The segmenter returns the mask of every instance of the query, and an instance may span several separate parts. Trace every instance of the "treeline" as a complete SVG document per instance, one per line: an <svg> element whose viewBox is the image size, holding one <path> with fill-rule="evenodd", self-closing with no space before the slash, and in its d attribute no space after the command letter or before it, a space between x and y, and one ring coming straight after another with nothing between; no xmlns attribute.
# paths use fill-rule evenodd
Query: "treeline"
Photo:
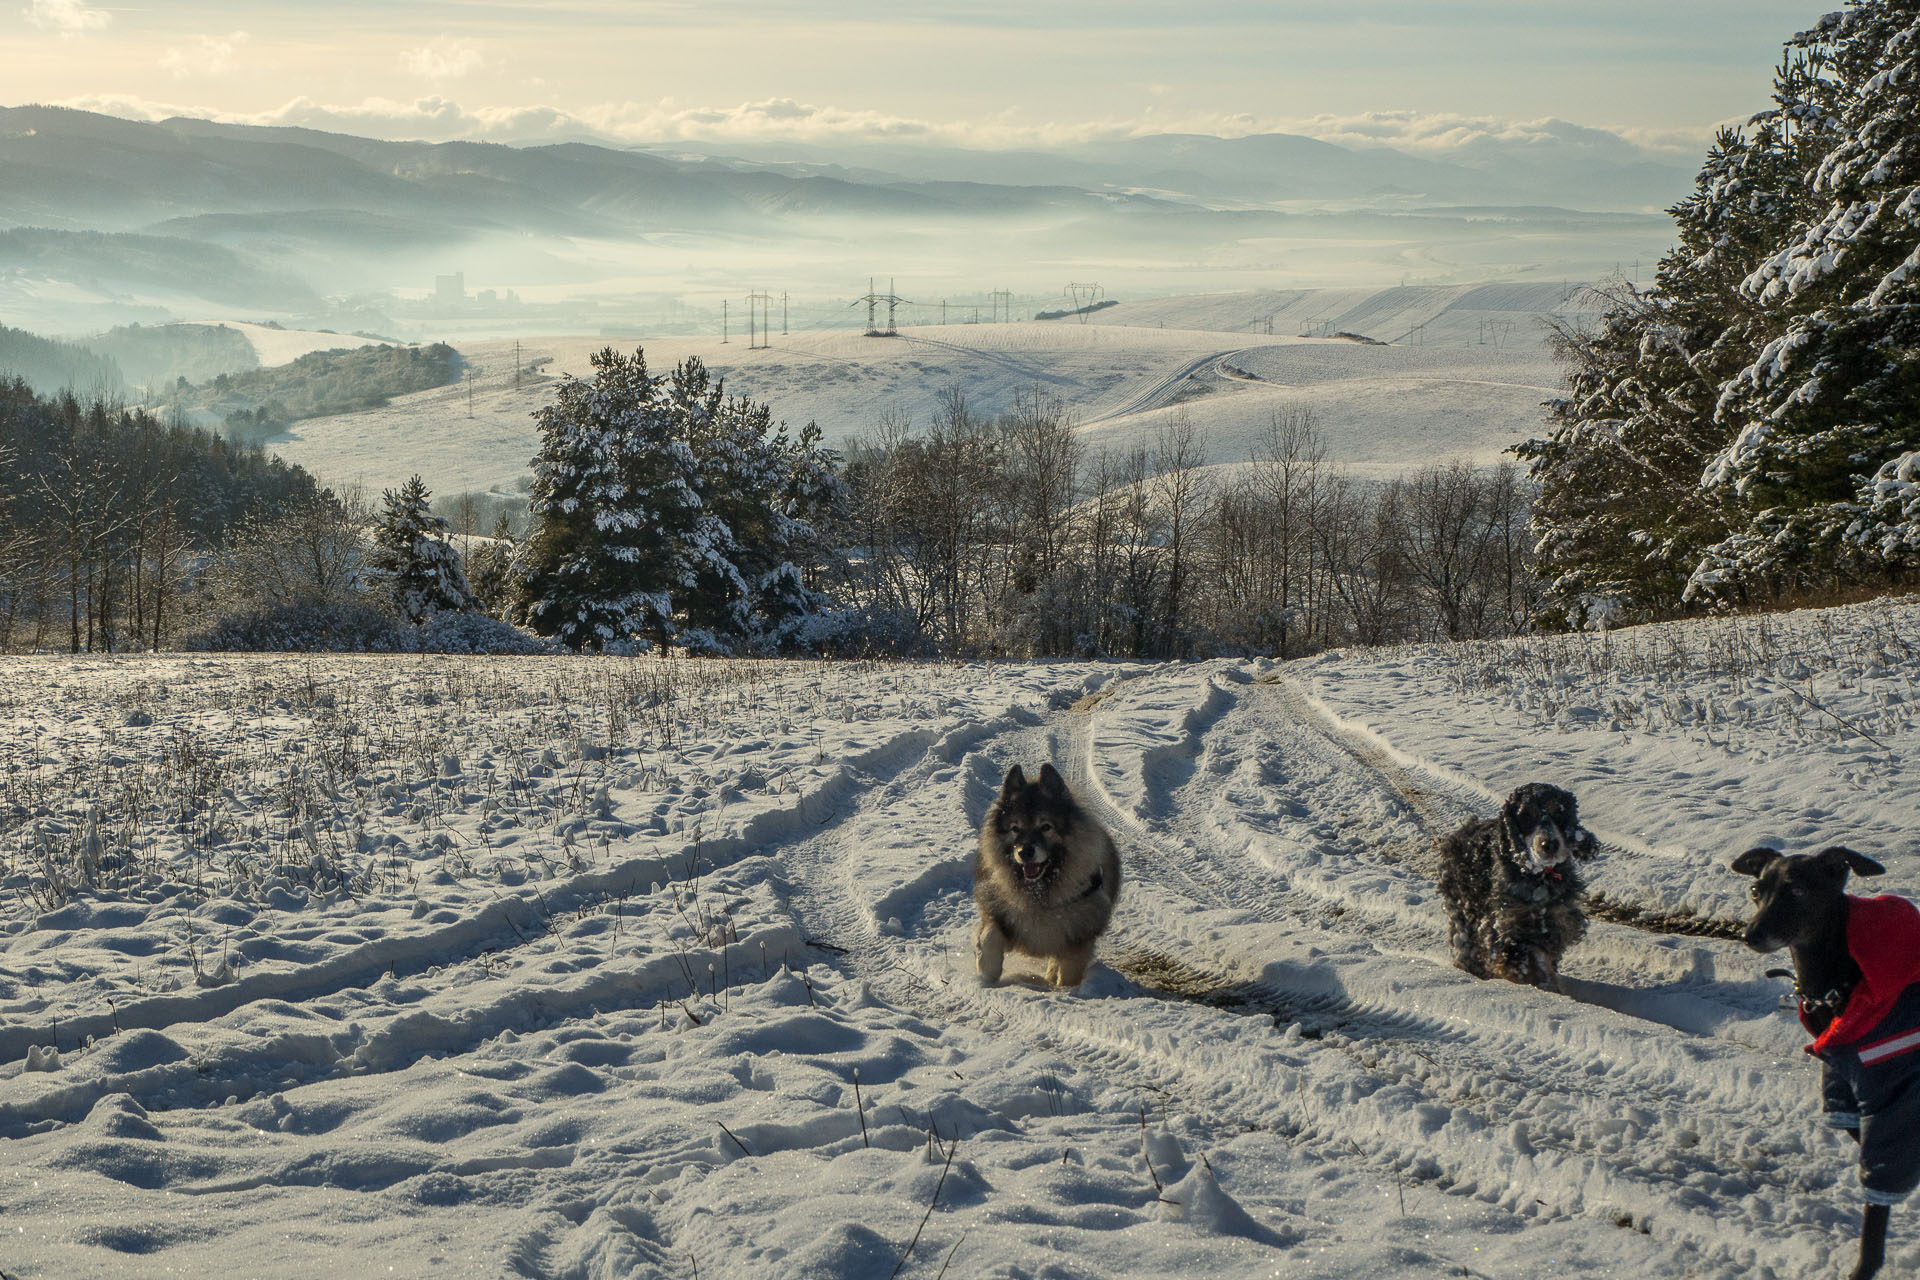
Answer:
<svg viewBox="0 0 1920 1280"><path fill-rule="evenodd" d="M41 398L21 379L0 381L0 649L60 646L87 652L162 646L174 636L183 597L194 577L195 561L250 514L311 499L317 491L310 475L252 448L236 447L220 436L97 399L85 404L70 394Z"/></svg>
<svg viewBox="0 0 1920 1280"><path fill-rule="evenodd" d="M1773 105L1744 130L1723 130L1707 156L1692 195L1671 210L1680 237L1645 292L1621 281L1601 291L1608 308L1596 327L1558 335L1568 386L1546 435L1519 448L1541 488L1536 520L1556 611L1571 623L1632 621L1699 607L1767 603L1830 591L1911 581L1920 566L1920 217L1920 77L1913 74L1920 10L1903 0L1856 0L1789 42L1775 81Z"/></svg>
<svg viewBox="0 0 1920 1280"><path fill-rule="evenodd" d="M381 407L397 396L457 382L461 367L459 353L443 342L419 347L385 345L309 353L285 365L221 374L201 386L179 382L170 394L170 403L184 410L215 416L242 441L257 442L302 419Z"/></svg>
<svg viewBox="0 0 1920 1280"><path fill-rule="evenodd" d="M113 361L130 383L150 386L157 392L166 392L165 382L177 386L177 379L184 378L190 383L207 382L221 374L256 369L260 364L256 348L242 331L222 324L131 325L118 327L84 341L87 348Z"/></svg>
<svg viewBox="0 0 1920 1280"><path fill-rule="evenodd" d="M70 390L89 395L109 396L121 393L125 387L122 371L115 361L86 346L45 338L26 331L0 326L0 378L17 378L44 395Z"/></svg>
<svg viewBox="0 0 1920 1280"><path fill-rule="evenodd" d="M596 355L591 381L566 380L539 417L542 439L523 535L501 514L488 538L457 538L416 477L375 508L358 494L323 491L303 472L213 434L69 396L43 400L18 380L0 387L0 646L106 651L135 647L536 651L543 646L508 622L575 649L624 652L671 646L706 653L1175 657L1246 652L1293 656L1336 645L1506 635L1530 628L1540 601L1529 563L1528 490L1514 467L1436 466L1380 484L1359 480L1329 463L1309 411L1278 412L1252 456L1232 467L1209 467L1201 434L1177 413L1149 446L1091 453L1061 403L1034 391L997 418L976 414L956 388L923 432L898 419L842 458L821 447L817 427L790 433L763 404L728 395L695 359L662 376L611 350Z"/></svg>
<svg viewBox="0 0 1920 1280"><path fill-rule="evenodd" d="M1205 442L1189 420L1176 413L1150 446L1091 454L1060 404L1038 393L1021 396L1011 413L992 419L974 413L954 389L924 434L895 419L874 443L849 449L831 591L863 619L863 633L881 646L905 651L1022 656L1174 657L1243 651L1292 656L1336 645L1508 635L1529 629L1540 599L1530 568L1529 489L1511 464L1484 470L1452 462L1383 483L1363 482L1330 463L1309 410L1276 412L1259 447L1238 467L1207 468Z"/></svg>

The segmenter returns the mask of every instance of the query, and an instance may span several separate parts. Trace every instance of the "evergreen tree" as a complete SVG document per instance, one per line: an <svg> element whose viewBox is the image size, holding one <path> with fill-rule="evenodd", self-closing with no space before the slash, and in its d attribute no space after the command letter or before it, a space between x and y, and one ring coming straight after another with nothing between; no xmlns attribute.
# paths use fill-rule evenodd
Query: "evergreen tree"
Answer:
<svg viewBox="0 0 1920 1280"><path fill-rule="evenodd" d="M384 583L394 606L407 621L417 624L439 611L455 612L473 607L475 603L460 555L448 540L450 525L430 512L430 493L417 473L398 490L383 492L384 510L376 517L371 567Z"/></svg>
<svg viewBox="0 0 1920 1280"><path fill-rule="evenodd" d="M519 572L519 550L508 515L502 511L489 536L469 557L469 579L473 594L483 608L496 617L508 618L515 604Z"/></svg>
<svg viewBox="0 0 1920 1280"><path fill-rule="evenodd" d="M1805 586L1878 572L1860 553L1873 540L1861 523L1881 471L1920 445L1920 189L1920 4L1912 0L1856 0L1797 39L1818 86L1812 123L1832 139L1804 179L1814 205L1792 235L1745 280L1742 290L1768 314L1766 337L1724 387L1719 411L1732 439L1704 470L1705 488L1734 498L1744 519L1705 555L1694 582L1695 591Z"/></svg>
<svg viewBox="0 0 1920 1280"><path fill-rule="evenodd" d="M820 429L811 423L793 440L784 424L774 425L770 408L746 398L729 398L696 356L680 364L669 380L667 399L677 426L695 459L694 482L702 509L685 545L684 589L675 598L684 627L713 649L785 647L800 619L824 606L824 598L807 587L795 561L814 557L817 520L839 493L831 454L820 446Z"/></svg>
<svg viewBox="0 0 1920 1280"><path fill-rule="evenodd" d="M810 424L796 440L773 422L770 409L745 398L729 398L697 358L689 358L664 379L647 374L642 352L626 358L608 349L593 359L597 374L593 384L563 383L556 403L541 411L542 452L535 462L533 528L524 557L527 616L535 628L579 649L627 640L661 644L671 640L703 653L783 646L797 635L796 621L823 606L795 563L816 558L815 519L839 493L831 454L819 446L819 429Z"/></svg>
<svg viewBox="0 0 1920 1280"><path fill-rule="evenodd" d="M1916 261L1915 183L1920 177L1914 59L1920 31L1917 0L1855 0L1849 8L1790 41L1776 76L1773 109L1754 118L1749 133L1721 132L1689 196L1672 210L1680 238L1645 294L1620 284L1601 291L1609 304L1596 330L1558 335L1569 395L1554 403L1548 435L1518 448L1542 488L1534 519L1542 562L1565 615L1647 616L1715 597L1769 596L1857 570L1875 536L1868 513L1878 472L1915 445L1917 327L1909 294Z"/></svg>
<svg viewBox="0 0 1920 1280"><path fill-rule="evenodd" d="M1561 327L1554 336L1555 352L1566 370L1568 395L1549 403L1550 433L1515 448L1541 489L1534 516L1540 559L1563 617L1572 624L1649 615L1677 603L1705 548L1728 534L1728 503L1702 497L1698 478L1730 434L1716 416L1721 385L1744 361L1758 308L1740 289L1745 277L1791 225L1793 201L1781 192L1791 180L1793 158L1776 121L1762 117L1751 139L1732 129L1720 131L1689 197L1671 209L1681 240L1659 263L1653 287L1643 292L1620 280L1594 291L1606 306L1594 330Z"/></svg>
<svg viewBox="0 0 1920 1280"><path fill-rule="evenodd" d="M698 517L699 500L688 478L694 472L694 456L676 436L657 378L648 373L642 351L628 358L608 347L592 357L592 381L564 380L553 403L538 411L542 447L533 462L532 528L525 551L524 609L531 627L575 649L599 650L619 642L665 644L674 631L672 592L682 582L681 547Z"/></svg>

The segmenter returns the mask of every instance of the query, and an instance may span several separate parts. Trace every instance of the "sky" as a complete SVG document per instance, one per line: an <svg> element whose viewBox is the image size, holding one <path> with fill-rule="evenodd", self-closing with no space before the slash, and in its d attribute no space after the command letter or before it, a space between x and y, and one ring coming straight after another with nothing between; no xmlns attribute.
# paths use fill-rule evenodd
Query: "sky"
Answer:
<svg viewBox="0 0 1920 1280"><path fill-rule="evenodd" d="M916 0L418 0L184 0L133 7L74 0L0 0L0 105L63 103L143 119L185 114L252 123L307 125L375 136L533 141L590 133L625 141L919 141L985 147L1044 145L1143 132L1292 132L1434 153L1557 119L1612 131L1642 145L1694 154L1715 126L1761 109L1782 41L1834 5L1786 0L986 0L928 5Z"/></svg>

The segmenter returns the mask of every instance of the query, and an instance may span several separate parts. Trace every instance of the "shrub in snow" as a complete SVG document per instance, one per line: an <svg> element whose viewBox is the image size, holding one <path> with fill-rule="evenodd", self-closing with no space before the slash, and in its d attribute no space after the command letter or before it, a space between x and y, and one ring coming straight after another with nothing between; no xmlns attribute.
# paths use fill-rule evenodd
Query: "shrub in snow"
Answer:
<svg viewBox="0 0 1920 1280"><path fill-rule="evenodd" d="M482 613L466 612L433 614L414 631L413 642L416 651L426 653L490 655L534 655L556 652L556 645L521 628Z"/></svg>
<svg viewBox="0 0 1920 1280"><path fill-rule="evenodd" d="M339 603L296 603L267 605L225 615L205 630L185 638L183 649L211 651L373 652L404 652L412 650L404 622L392 613L365 600Z"/></svg>
<svg viewBox="0 0 1920 1280"><path fill-rule="evenodd" d="M363 596L370 582L365 527L369 512L350 495L343 500L328 489L271 511L258 511L242 520L208 573L219 610L230 614L294 606L323 608L348 605Z"/></svg>
<svg viewBox="0 0 1920 1280"><path fill-rule="evenodd" d="M520 592L523 567L519 547L506 514L502 513L498 518L490 536L484 539L470 539L467 560L468 578L471 591L481 607L497 617L510 617Z"/></svg>
<svg viewBox="0 0 1920 1280"><path fill-rule="evenodd" d="M202 632L187 638L183 648L207 651L378 652L522 655L553 652L553 645L517 627L479 613L438 613L416 627L371 601L331 605L282 605L227 615Z"/></svg>

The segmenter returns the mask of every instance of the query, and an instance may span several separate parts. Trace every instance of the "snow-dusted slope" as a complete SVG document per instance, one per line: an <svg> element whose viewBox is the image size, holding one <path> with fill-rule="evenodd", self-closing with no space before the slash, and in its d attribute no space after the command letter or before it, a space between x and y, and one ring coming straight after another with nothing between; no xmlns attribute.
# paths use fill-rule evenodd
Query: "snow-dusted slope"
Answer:
<svg viewBox="0 0 1920 1280"><path fill-rule="evenodd" d="M209 322L237 330L253 345L262 366L270 367L286 364L310 352L357 348L376 343L380 340L330 331L302 330L227 320Z"/></svg>
<svg viewBox="0 0 1920 1280"><path fill-rule="evenodd" d="M1726 938L1744 887L1724 863L1757 840L1799 851L1838 838L1890 862L1887 889L1920 892L1904 841L1916 797L1911 677L1920 606L1894 605L1555 640L1327 655L1301 664L897 666L585 660L155 658L9 661L0 778L0 1189L9 1276L143 1274L889 1277L1054 1275L1787 1277L1826 1273L1854 1231L1852 1151L1818 1124L1815 1071L1760 959ZM1128 881L1100 965L1077 995L1044 990L1029 967L987 990L970 974L968 846L1005 765L1054 759L1121 842ZM1565 996L1470 979L1446 965L1429 839L1533 777L1573 785L1605 843L1592 873L1601 919L1568 960ZM1920 1265L1914 1222L1895 1214L1892 1271Z"/></svg>
<svg viewBox="0 0 1920 1280"><path fill-rule="evenodd" d="M302 422L274 449L332 482L360 480L381 488L419 472L436 493L491 489L511 493L538 445L531 414L551 398L550 376L590 376L589 356L603 347L642 347L658 372L693 354L790 423L819 422L830 443L873 434L890 413L924 426L935 416L946 388L961 387L975 411L989 416L1008 411L1017 395L1038 392L1061 400L1095 447L1125 448L1154 438L1171 412L1185 412L1207 432L1211 457L1222 464L1244 461L1280 407L1312 408L1335 460L1379 476L1448 457L1488 461L1541 427L1540 402L1554 393L1559 376L1545 348L1545 321L1588 305L1584 291L1553 284L1235 293L1125 303L1077 321L911 326L892 339L824 329L772 336L770 347L752 348L744 339L611 337L478 342L463 345L470 381L398 399L384 409ZM1355 332L1392 345L1373 345L1329 336Z"/></svg>

